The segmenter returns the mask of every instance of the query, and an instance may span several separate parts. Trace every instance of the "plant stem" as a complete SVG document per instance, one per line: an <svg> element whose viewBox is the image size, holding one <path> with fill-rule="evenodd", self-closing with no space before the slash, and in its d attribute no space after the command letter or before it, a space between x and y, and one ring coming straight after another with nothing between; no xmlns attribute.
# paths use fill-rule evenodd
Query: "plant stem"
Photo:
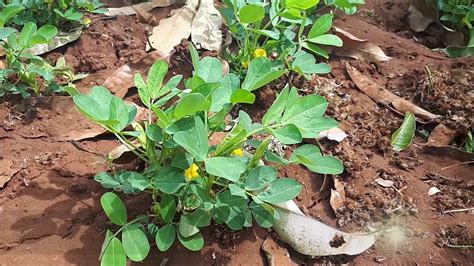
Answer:
<svg viewBox="0 0 474 266"><path fill-rule="evenodd" d="M112 131L117 138L132 152L148 164L150 163L148 159L147 159L141 154L137 151L138 149L139 148L135 146L126 139L127 138L122 138L122 136L118 133Z"/></svg>

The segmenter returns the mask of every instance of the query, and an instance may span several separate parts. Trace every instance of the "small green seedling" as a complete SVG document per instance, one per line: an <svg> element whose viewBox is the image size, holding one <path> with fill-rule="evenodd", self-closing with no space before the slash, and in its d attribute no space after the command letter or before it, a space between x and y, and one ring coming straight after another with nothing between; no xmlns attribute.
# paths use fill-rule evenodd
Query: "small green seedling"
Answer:
<svg viewBox="0 0 474 266"><path fill-rule="evenodd" d="M213 223L224 224L232 230L238 230L256 223L265 228L270 228L281 218L276 204L291 200L301 192L302 185L293 178L278 178L277 165L302 164L312 171L324 174L339 174L343 172L343 164L334 157L323 155L317 146L307 144L297 148L287 159L270 151L269 145L273 140L286 144L298 144L305 138L316 138L321 131L337 126L339 122L324 116L328 104L320 95L299 96L296 88L285 87L281 92L260 123L255 123L247 113L240 110L237 123L231 125L226 118L233 106L239 103L253 103L255 96L252 92L279 76L282 72L264 71L268 63L266 58L253 58L243 83L236 74L223 74L222 64L218 59L210 57L199 59L196 52L192 50L194 70L193 76L185 81L185 90L176 89L183 76L175 76L164 82L168 69L168 63L159 60L151 67L146 82L139 73L135 75L135 82L142 103L148 110L148 118L140 124L133 122L137 114L137 108L114 96L105 87L93 87L89 94L75 94L73 99L77 107L85 116L106 128L147 164L144 172L122 171L111 173L99 173L93 178L107 188L127 194L147 193L153 202L147 214L131 217L119 196L113 192L106 192L101 199L101 204L109 220L120 228L116 232L107 231L100 256L102 265L126 265L127 258L133 261L143 261L152 249L149 241L154 242L158 250L166 252L176 241L191 251L198 251L205 245L201 229ZM225 134L216 145L210 145L210 140L217 131ZM272 162L272 166L262 165L261 160ZM131 124L134 130L128 130Z"/></svg>

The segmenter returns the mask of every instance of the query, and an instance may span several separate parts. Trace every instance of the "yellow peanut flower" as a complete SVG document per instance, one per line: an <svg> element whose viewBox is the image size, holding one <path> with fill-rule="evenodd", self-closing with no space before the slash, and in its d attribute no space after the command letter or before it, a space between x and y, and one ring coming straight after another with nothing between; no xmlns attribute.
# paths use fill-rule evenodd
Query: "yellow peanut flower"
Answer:
<svg viewBox="0 0 474 266"><path fill-rule="evenodd" d="M248 68L249 62L250 61L244 61L241 63L243 68Z"/></svg>
<svg viewBox="0 0 474 266"><path fill-rule="evenodd" d="M195 179L200 176L199 175L198 173L199 167L195 164L193 163L189 168L185 170L184 174L187 181L189 182Z"/></svg>
<svg viewBox="0 0 474 266"><path fill-rule="evenodd" d="M84 24L87 25L88 25L92 22L90 18L84 18L83 21Z"/></svg>
<svg viewBox="0 0 474 266"><path fill-rule="evenodd" d="M265 50L261 48L256 49L253 53L253 55L255 58L262 57L267 57L267 54Z"/></svg>
<svg viewBox="0 0 474 266"><path fill-rule="evenodd" d="M232 151L232 155L242 157L244 154L243 150L240 148L238 148Z"/></svg>

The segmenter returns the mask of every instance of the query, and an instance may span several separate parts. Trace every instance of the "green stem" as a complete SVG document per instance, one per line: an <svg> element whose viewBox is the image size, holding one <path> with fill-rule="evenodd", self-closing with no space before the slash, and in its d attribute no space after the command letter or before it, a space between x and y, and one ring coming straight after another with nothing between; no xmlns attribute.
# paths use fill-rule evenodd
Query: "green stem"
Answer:
<svg viewBox="0 0 474 266"><path fill-rule="evenodd" d="M120 134L112 131L117 138L132 152L148 164L150 163L148 159L147 159L141 154L137 151L138 149L139 148L135 146L131 143L125 138L122 138Z"/></svg>

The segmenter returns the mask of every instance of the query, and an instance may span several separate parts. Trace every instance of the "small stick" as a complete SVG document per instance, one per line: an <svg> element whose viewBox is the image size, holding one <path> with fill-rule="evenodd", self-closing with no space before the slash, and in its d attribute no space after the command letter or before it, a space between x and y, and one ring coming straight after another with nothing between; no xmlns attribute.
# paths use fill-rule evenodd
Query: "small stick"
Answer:
<svg viewBox="0 0 474 266"><path fill-rule="evenodd" d="M467 164L474 163L474 161L465 161L467 162L463 162L459 163L449 166L441 168L441 170L445 170L456 166Z"/></svg>
<svg viewBox="0 0 474 266"><path fill-rule="evenodd" d="M474 210L474 207L469 207L471 208L455 209L443 211L443 214L452 213L461 212Z"/></svg>

